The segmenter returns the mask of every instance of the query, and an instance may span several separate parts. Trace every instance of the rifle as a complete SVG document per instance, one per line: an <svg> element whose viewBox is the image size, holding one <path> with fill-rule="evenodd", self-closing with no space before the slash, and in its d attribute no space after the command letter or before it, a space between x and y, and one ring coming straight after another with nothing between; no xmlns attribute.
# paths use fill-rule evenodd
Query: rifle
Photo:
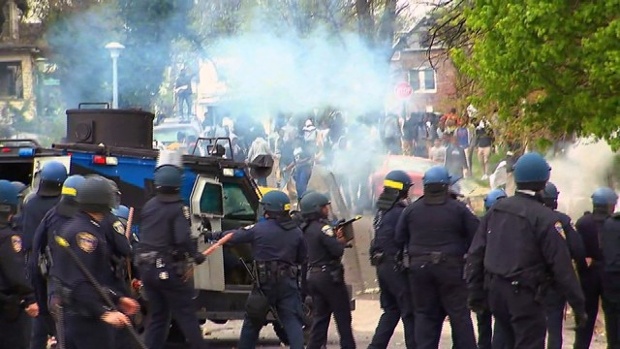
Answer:
<svg viewBox="0 0 620 349"><path fill-rule="evenodd" d="M245 261L244 262L243 258L239 258L239 260L245 268L249 275L253 284L256 288L260 295L266 299L268 298L260 287L260 284L258 278L252 271ZM285 328L279 317L276 308L271 304L269 304L269 312L271 312L274 318L278 324L281 328Z"/></svg>

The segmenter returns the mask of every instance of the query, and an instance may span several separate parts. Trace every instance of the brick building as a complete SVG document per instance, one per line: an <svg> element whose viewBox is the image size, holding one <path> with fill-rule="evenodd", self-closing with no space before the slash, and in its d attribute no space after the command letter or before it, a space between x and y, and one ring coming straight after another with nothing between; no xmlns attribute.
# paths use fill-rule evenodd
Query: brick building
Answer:
<svg viewBox="0 0 620 349"><path fill-rule="evenodd" d="M426 17L421 20L408 32L403 34L395 45L391 64L392 76L395 82L408 81L413 90L411 97L406 100L398 100L395 96L390 102L391 106L399 104L400 115L403 109L408 113L417 112L447 112L454 104L456 96L456 70L452 62L448 59L444 48L435 42L429 52L430 38L430 28L434 22L431 17Z"/></svg>

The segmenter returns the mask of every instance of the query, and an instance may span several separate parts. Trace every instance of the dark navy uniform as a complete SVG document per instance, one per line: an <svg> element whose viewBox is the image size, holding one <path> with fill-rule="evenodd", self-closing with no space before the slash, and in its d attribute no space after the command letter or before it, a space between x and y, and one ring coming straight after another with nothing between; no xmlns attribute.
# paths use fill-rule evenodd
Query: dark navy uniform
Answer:
<svg viewBox="0 0 620 349"><path fill-rule="evenodd" d="M488 304L509 348L544 348L546 321L544 309L541 305L543 301L543 290L550 277L565 291L569 303L575 311L579 324L584 312L584 299L571 263L563 229L554 212L542 205L538 198L528 193L518 192L514 196L498 201L483 218L468 254L468 269L471 293L483 293L483 288L488 290Z"/></svg>
<svg viewBox="0 0 620 349"><path fill-rule="evenodd" d="M441 331L441 327L445 317L438 309L443 307L449 318L456 348L476 348L476 342L469 309L467 307L467 289L463 276L464 258L478 225L478 220L464 204L456 200L448 199L448 193L445 191L445 199L436 202L428 202L424 196L404 209L396 229L396 242L400 248L406 247L410 256L410 274L412 286L413 302L416 316L415 339L417 348L438 348Z"/></svg>
<svg viewBox="0 0 620 349"><path fill-rule="evenodd" d="M585 256L591 265L580 266L579 274L581 285L585 298L585 307L588 318L584 327L576 329L574 349L586 349L590 347L593 333L599 308L599 300L602 294L602 262L603 256L599 244L599 232L604 222L609 215L605 212L594 210L595 212L584 215L576 222L575 226L577 231L581 237L585 248Z"/></svg>
<svg viewBox="0 0 620 349"><path fill-rule="evenodd" d="M564 316L564 312L566 304L566 298L559 284L553 283L547 292L545 299L545 304L547 315L547 330L548 334L547 345L547 349L561 349L563 340L562 333ZM556 218L561 224L566 236L566 241L569 251L571 257L578 269L585 266L585 249L581 237L573 227L570 217L562 212L554 211Z"/></svg>
<svg viewBox="0 0 620 349"><path fill-rule="evenodd" d="M346 244L338 240L329 221L323 219L311 221L304 230L308 251L308 262L309 268L307 276L307 286L313 302L313 323L307 349L320 349L326 342L330 319L333 312L340 338L340 347L346 349L356 348L351 325L352 319L351 315L350 298L344 280L344 267L341 262Z"/></svg>
<svg viewBox="0 0 620 349"><path fill-rule="evenodd" d="M54 253L54 262L51 275L58 278L57 291L61 294L64 311L65 344L67 349L96 348L112 348L112 327L102 321L101 317L107 312L111 310L99 295L94 287L65 250L58 248L58 252ZM109 261L109 251L103 227L89 215L83 212L78 212L64 227L59 235L68 241L70 249L74 252L100 284L105 287L113 301L117 303L124 295L113 287L114 276Z"/></svg>
<svg viewBox="0 0 620 349"><path fill-rule="evenodd" d="M604 264L602 276L603 294L603 310L605 314L605 320L607 343L607 347L612 349L620 348L620 214L616 213L609 217L605 222L601 230L601 239L602 251L605 263Z"/></svg>
<svg viewBox="0 0 620 349"><path fill-rule="evenodd" d="M40 222L41 222L48 211L58 204L61 196L45 196L35 195L27 202L26 202L23 208L21 220L23 241L25 253L29 255L32 249L34 240L34 236Z"/></svg>
<svg viewBox="0 0 620 349"><path fill-rule="evenodd" d="M233 236L228 244L250 243L252 247L252 253L258 273L260 288L267 298L271 306L275 307L278 316L286 333L290 348L304 349L303 325L302 321L303 313L300 290L297 277L299 266L307 259L307 253L302 231L294 221L290 220L283 224L274 219L268 219L233 232ZM253 320L251 315L246 314L242 328L238 348L243 349L251 349L255 348L261 326L259 326L262 319ZM247 302L253 300L251 295ZM253 293L259 293L256 288Z"/></svg>
<svg viewBox="0 0 620 349"><path fill-rule="evenodd" d="M28 339L30 333L23 333L26 329L23 325L22 317L24 316L23 307L35 303L33 291L23 272L23 250L21 237L12 228L7 225L2 225L0 230L0 306L2 310L0 313L0 349L27 349L26 337Z"/></svg>
<svg viewBox="0 0 620 349"><path fill-rule="evenodd" d="M377 211L374 222L375 235L370 251L372 264L376 265L378 283L381 291L380 296L380 305L384 312L380 319L368 349L386 349L398 323L402 318L405 334L406 348L415 348L415 335L414 316L408 277L402 265L402 261L396 260L402 252L396 244L394 240L396 225L406 205L402 201L395 204L392 208L385 211Z"/></svg>
<svg viewBox="0 0 620 349"><path fill-rule="evenodd" d="M197 253L196 243L191 239L189 216L189 211L178 195L174 196L157 195L146 203L141 211L140 241L136 250L136 260L149 304L149 311L151 320L146 329L145 341L148 348L155 349L164 347L172 315L193 349L206 347L196 314L196 309L193 302L194 292L193 285L183 278L188 269L188 259L193 257L198 262L204 262L204 256Z"/></svg>

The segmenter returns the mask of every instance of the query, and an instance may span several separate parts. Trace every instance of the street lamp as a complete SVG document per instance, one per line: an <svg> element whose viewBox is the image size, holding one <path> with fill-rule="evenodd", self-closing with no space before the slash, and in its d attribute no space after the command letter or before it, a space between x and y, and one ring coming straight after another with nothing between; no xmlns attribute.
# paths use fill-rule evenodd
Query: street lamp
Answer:
<svg viewBox="0 0 620 349"><path fill-rule="evenodd" d="M126 47L121 44L117 42L111 42L106 45L105 48L110 51L110 55L112 59L113 69L113 89L112 108L117 110L118 106L118 77L117 60L121 51Z"/></svg>

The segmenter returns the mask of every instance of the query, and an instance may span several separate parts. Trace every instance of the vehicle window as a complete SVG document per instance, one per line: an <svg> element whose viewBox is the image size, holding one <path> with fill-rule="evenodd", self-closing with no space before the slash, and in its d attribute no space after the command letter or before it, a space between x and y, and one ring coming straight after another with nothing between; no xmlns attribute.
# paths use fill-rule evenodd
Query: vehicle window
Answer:
<svg viewBox="0 0 620 349"><path fill-rule="evenodd" d="M206 183L201 196L200 201L200 211L203 213L208 213L218 215L222 215L223 209L222 197L222 193L219 185L211 183Z"/></svg>
<svg viewBox="0 0 620 349"><path fill-rule="evenodd" d="M224 201L224 217L229 219L252 220L254 219L256 215L250 203L247 199L243 191L239 185L235 183L223 183Z"/></svg>
<svg viewBox="0 0 620 349"><path fill-rule="evenodd" d="M421 173L425 172L429 169L438 164L428 161L419 160L413 159L389 159L387 165L390 170L397 170L395 169L402 170L408 172L417 172Z"/></svg>
<svg viewBox="0 0 620 349"><path fill-rule="evenodd" d="M194 128L185 127L183 128L166 128L154 129L154 134L153 138L160 143L173 143L177 141L177 132L184 132L187 136L191 136L198 137L199 135Z"/></svg>

